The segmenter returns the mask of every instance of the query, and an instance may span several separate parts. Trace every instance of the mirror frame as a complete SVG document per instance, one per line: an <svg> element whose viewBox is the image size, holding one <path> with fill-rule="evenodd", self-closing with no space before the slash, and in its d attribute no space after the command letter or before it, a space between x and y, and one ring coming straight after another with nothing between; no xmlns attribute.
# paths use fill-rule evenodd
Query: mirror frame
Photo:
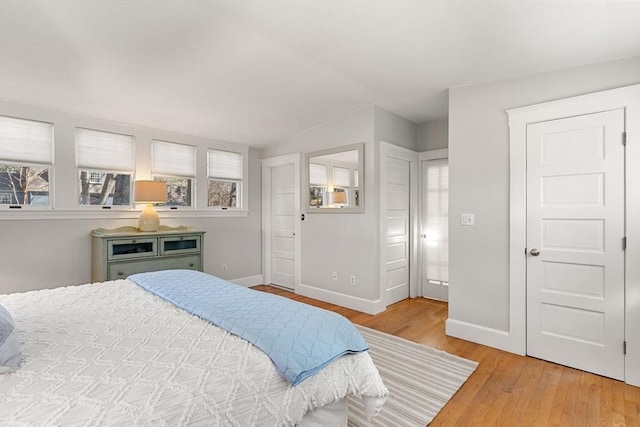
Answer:
<svg viewBox="0 0 640 427"><path fill-rule="evenodd" d="M302 195L301 199L304 205L302 210L306 213L320 214L351 213L364 213L365 199L365 173L364 142L350 145L337 147L329 149L305 153L303 165ZM312 208L310 204L309 165L310 158L339 153L358 150L358 157L359 205L356 207L338 207Z"/></svg>

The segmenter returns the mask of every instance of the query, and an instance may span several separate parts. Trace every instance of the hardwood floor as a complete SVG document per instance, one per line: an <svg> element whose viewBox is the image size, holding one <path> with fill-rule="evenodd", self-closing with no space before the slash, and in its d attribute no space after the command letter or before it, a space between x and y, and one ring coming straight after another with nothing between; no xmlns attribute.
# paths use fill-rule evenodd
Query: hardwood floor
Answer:
<svg viewBox="0 0 640 427"><path fill-rule="evenodd" d="M465 358L479 362L478 368L451 400L434 419L431 426L640 426L640 388L592 374L533 358L520 356L477 344L446 336L444 332L444 324L447 317L447 303L421 298L404 300L390 307L384 312L374 316L304 297L273 287L261 285L252 289L276 294L340 313L355 323L434 347Z"/></svg>

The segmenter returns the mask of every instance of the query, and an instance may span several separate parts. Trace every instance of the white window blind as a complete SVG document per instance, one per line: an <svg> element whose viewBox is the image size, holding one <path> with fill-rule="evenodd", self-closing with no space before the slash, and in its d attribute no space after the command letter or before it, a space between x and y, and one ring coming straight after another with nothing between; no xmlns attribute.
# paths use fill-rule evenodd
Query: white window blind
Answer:
<svg viewBox="0 0 640 427"><path fill-rule="evenodd" d="M333 167L333 185L337 187L350 187L350 170L347 168L337 167Z"/></svg>
<svg viewBox="0 0 640 427"><path fill-rule="evenodd" d="M448 247L448 189L449 185L448 170L448 159L426 160L423 164L425 168L423 182L425 191L423 196L425 204L426 246L426 279L443 282L449 282Z"/></svg>
<svg viewBox="0 0 640 427"><path fill-rule="evenodd" d="M221 179L242 180L243 176L243 154L218 150L208 150L208 177Z"/></svg>
<svg viewBox="0 0 640 427"><path fill-rule="evenodd" d="M0 160L19 163L24 162L28 163L47 164L49 165L53 163L53 124L36 121L13 118L4 116L0 116Z"/></svg>
<svg viewBox="0 0 640 427"><path fill-rule="evenodd" d="M196 173L196 151L195 146L186 145L177 143L154 140L152 143L152 173L160 175L187 177L195 178Z"/></svg>
<svg viewBox="0 0 640 427"><path fill-rule="evenodd" d="M133 136L101 131L92 130L81 128L76 128L77 160L77 165L79 168L92 169L99 169L117 171L129 171L133 172L135 168L135 159L134 140Z"/></svg>
<svg viewBox="0 0 640 427"><path fill-rule="evenodd" d="M325 165L310 163L309 166L309 181L310 185L319 186L327 186L327 169Z"/></svg>
<svg viewBox="0 0 640 427"><path fill-rule="evenodd" d="M358 170L354 170L354 188L359 188L359 172Z"/></svg>

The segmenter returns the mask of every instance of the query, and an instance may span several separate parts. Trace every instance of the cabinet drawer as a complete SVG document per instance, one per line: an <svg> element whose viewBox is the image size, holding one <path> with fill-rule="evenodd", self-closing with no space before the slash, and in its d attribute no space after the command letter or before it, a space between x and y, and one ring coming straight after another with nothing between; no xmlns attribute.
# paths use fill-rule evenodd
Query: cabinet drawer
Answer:
<svg viewBox="0 0 640 427"><path fill-rule="evenodd" d="M159 245L160 247L160 254L164 255L199 252L201 251L201 241L200 236L178 236L174 237L161 237Z"/></svg>
<svg viewBox="0 0 640 427"><path fill-rule="evenodd" d="M107 259L110 260L126 259L146 257L152 257L157 255L157 238L136 238L134 239L116 239L107 241Z"/></svg>
<svg viewBox="0 0 640 427"><path fill-rule="evenodd" d="M183 256L168 258L159 258L146 260L110 263L108 267L108 276L107 280L112 280L125 278L133 274L145 272L173 269L179 269L200 270L200 255L192 255L190 256Z"/></svg>

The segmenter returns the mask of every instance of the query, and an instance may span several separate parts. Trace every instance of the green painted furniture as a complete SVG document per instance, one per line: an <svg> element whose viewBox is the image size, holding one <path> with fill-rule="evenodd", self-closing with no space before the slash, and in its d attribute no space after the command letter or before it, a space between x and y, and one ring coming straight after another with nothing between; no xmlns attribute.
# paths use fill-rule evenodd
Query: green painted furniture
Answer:
<svg viewBox="0 0 640 427"><path fill-rule="evenodd" d="M96 229L91 232L92 242L92 282L121 279L133 274L168 269L187 269L203 271L203 254L204 232L190 227L173 227L162 226L155 232L141 232L135 227L123 227L115 229Z"/></svg>

